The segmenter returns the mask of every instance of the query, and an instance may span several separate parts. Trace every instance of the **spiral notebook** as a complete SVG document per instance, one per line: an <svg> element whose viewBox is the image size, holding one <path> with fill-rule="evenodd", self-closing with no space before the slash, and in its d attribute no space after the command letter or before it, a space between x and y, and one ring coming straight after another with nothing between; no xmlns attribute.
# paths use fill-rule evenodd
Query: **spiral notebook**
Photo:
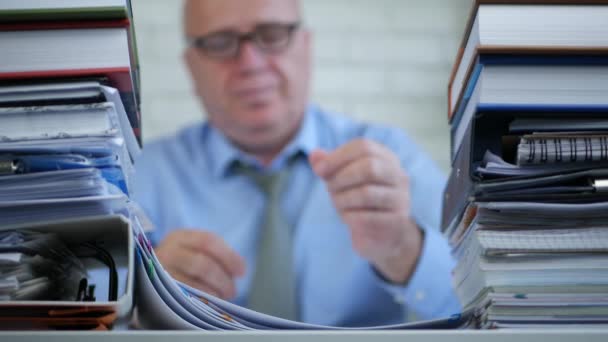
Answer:
<svg viewBox="0 0 608 342"><path fill-rule="evenodd" d="M595 132L550 132L546 133L536 133L523 136L518 146L517 153L517 165L523 165L551 164L568 163L587 163L608 162L608 133L602 134Z"/></svg>

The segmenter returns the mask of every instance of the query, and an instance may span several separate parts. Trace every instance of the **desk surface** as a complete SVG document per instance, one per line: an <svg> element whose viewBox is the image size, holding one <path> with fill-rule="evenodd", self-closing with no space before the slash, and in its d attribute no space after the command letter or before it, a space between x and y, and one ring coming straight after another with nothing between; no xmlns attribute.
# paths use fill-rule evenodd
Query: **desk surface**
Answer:
<svg viewBox="0 0 608 342"><path fill-rule="evenodd" d="M606 330L542 330L524 331L520 330L482 331L463 330L441 331L379 331L345 332L299 331L257 332L226 332L162 331L84 332L0 332L0 341L28 342L32 341L61 342L84 341L89 342L108 341L151 342L184 342L188 341L205 342L281 342L285 341L294 342L365 342L369 341L378 342L429 342L433 341L446 342L502 342L510 341L525 342L608 342L608 329Z"/></svg>

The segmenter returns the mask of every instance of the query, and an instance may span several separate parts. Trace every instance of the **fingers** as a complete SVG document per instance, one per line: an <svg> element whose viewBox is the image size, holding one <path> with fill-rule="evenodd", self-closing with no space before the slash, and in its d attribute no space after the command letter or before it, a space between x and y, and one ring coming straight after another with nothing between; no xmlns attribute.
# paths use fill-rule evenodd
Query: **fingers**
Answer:
<svg viewBox="0 0 608 342"><path fill-rule="evenodd" d="M216 282L210 281L211 277L205 277L200 275L202 274L195 273L193 269L188 267L188 266L175 263L168 263L161 261L166 270L174 279L200 290L220 298L227 299L233 298L236 294L236 290L233 290L235 285L230 285L222 287L216 284Z"/></svg>
<svg viewBox="0 0 608 342"><path fill-rule="evenodd" d="M310 156L310 162L317 173L325 175L326 184L336 207L340 212L348 210L382 210L405 209L409 208L408 180L397 157L385 147L374 142L363 140L358 140L347 144L330 153L320 150L314 151Z"/></svg>
<svg viewBox="0 0 608 342"><path fill-rule="evenodd" d="M329 152L322 150L318 149L316 150L311 152L310 157L309 155L309 160L312 165L318 164L321 160L326 159L329 154Z"/></svg>
<svg viewBox="0 0 608 342"><path fill-rule="evenodd" d="M371 157L363 157L353 161L334 173L331 177L327 179L327 184L330 192L339 192L354 187L370 184L382 185L392 187L408 181L404 173L403 173L399 164L395 165L388 161L379 158Z"/></svg>
<svg viewBox="0 0 608 342"><path fill-rule="evenodd" d="M224 268L227 273L235 277L244 275L245 271L245 263L241 256L239 255L218 236L213 233L195 230L185 230L183 238L180 239L180 243L183 247L204 253L213 258L220 265Z"/></svg>
<svg viewBox="0 0 608 342"><path fill-rule="evenodd" d="M187 284L225 299L233 298L236 294L235 277L242 275L245 271L244 261L219 237L209 232L186 230L177 230L167 236L155 250L156 254L163 266L174 278Z"/></svg>
<svg viewBox="0 0 608 342"><path fill-rule="evenodd" d="M359 139L346 144L342 146L330 153L324 151L314 152L311 155L310 161L314 171L321 177L325 179L332 177L338 171L348 164L363 157L370 157L374 156L387 161L392 161L397 158L383 146L370 140Z"/></svg>
<svg viewBox="0 0 608 342"><path fill-rule="evenodd" d="M233 276L226 272L224 268L219 265L214 259L204 254L185 249L180 249L173 252L175 256L170 262L170 270L174 270L176 274L186 278L198 288L205 288L210 289L212 293L216 293L220 298L233 298L236 294L236 290Z"/></svg>
<svg viewBox="0 0 608 342"><path fill-rule="evenodd" d="M352 187L346 189L332 194L333 201L337 209L341 212L361 210L384 211L390 211L399 209L403 196L393 188L380 185L367 185Z"/></svg>

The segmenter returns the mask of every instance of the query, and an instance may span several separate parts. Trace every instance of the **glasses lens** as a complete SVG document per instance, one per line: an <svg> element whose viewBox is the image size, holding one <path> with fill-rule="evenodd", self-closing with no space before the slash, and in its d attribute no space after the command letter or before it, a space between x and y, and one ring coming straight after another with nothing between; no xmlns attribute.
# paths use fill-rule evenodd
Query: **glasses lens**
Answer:
<svg viewBox="0 0 608 342"><path fill-rule="evenodd" d="M235 57L238 53L240 44L248 40L252 40L260 50L267 52L276 53L283 51L289 44L295 30L298 26L298 24L271 23L263 24L257 26L254 31L248 34L241 34L237 32L229 31L223 31L214 33L201 37L195 38L192 42L197 48L205 54L211 57L221 59L227 59Z"/></svg>
<svg viewBox="0 0 608 342"><path fill-rule="evenodd" d="M219 33L212 34L199 41L198 47L204 51L207 54L214 57L227 57L231 56L235 54L239 44L239 39L238 34L230 32L223 32Z"/></svg>
<svg viewBox="0 0 608 342"><path fill-rule="evenodd" d="M294 29L294 25L284 24L265 24L257 27L253 34L256 42L261 49L274 52L279 51L287 47L290 41Z"/></svg>

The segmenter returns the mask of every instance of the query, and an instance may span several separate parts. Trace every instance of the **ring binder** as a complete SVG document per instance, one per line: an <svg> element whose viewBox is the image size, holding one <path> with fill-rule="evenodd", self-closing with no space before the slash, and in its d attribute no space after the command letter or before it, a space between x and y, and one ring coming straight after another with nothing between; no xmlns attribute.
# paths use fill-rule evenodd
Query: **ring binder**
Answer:
<svg viewBox="0 0 608 342"><path fill-rule="evenodd" d="M571 133L566 134L562 133L552 133L548 134L532 134L523 136L517 148L517 165L526 165L560 163L577 163L608 162L608 135L591 135L583 133L574 135Z"/></svg>

